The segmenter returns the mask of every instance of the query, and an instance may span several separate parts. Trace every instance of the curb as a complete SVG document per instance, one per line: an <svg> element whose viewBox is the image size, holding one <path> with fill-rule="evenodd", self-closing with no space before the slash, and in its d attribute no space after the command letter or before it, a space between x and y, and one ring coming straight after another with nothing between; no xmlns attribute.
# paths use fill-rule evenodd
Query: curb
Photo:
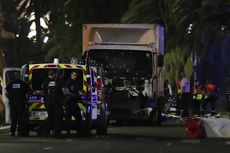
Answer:
<svg viewBox="0 0 230 153"><path fill-rule="evenodd" d="M0 134L6 133L10 131L10 125L6 126L4 126L0 127Z"/></svg>

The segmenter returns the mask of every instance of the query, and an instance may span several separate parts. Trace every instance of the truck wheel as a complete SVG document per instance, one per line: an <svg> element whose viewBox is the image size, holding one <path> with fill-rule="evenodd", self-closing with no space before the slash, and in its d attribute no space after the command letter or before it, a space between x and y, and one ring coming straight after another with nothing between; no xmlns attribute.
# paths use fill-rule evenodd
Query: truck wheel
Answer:
<svg viewBox="0 0 230 153"><path fill-rule="evenodd" d="M29 129L25 129L20 131L19 131L18 135L21 137L25 137L29 136Z"/></svg>
<svg viewBox="0 0 230 153"><path fill-rule="evenodd" d="M106 112L105 112L101 114L97 121L96 134L99 135L106 135L107 133L107 121L108 123L107 119Z"/></svg>
<svg viewBox="0 0 230 153"><path fill-rule="evenodd" d="M42 137L43 135L43 130L40 129L36 131L38 137Z"/></svg>
<svg viewBox="0 0 230 153"><path fill-rule="evenodd" d="M83 121L83 123L81 123L81 124L78 131L77 130L77 135L80 137L90 137L91 133L91 126L89 125L91 125L89 121Z"/></svg>
<svg viewBox="0 0 230 153"><path fill-rule="evenodd" d="M96 134L99 135L106 135L107 133L107 125L98 125L96 130Z"/></svg>
<svg viewBox="0 0 230 153"><path fill-rule="evenodd" d="M156 108L153 108L153 109L150 114L150 121L152 125L161 125L162 121L162 110L163 98L159 97L158 100L158 104Z"/></svg>
<svg viewBox="0 0 230 153"><path fill-rule="evenodd" d="M156 110L156 115L157 115L156 119L156 123L157 125L161 125L162 121L162 113L164 101L164 98L162 97L158 97L158 102Z"/></svg>
<svg viewBox="0 0 230 153"><path fill-rule="evenodd" d="M157 109L157 119L156 123L157 125L161 125L162 121L162 110L161 109Z"/></svg>
<svg viewBox="0 0 230 153"><path fill-rule="evenodd" d="M37 136L42 137L45 131L45 128L43 126L39 126L35 128L35 130L37 134Z"/></svg>
<svg viewBox="0 0 230 153"><path fill-rule="evenodd" d="M150 119L150 124L153 125L160 125L161 123L161 117L160 117L158 112L155 108L154 110L152 110L149 117Z"/></svg>

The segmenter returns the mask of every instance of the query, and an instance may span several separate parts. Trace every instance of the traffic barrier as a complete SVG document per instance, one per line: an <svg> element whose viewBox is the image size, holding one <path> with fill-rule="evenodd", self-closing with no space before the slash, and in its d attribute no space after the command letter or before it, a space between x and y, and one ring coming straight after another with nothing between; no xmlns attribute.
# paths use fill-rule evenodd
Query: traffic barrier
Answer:
<svg viewBox="0 0 230 153"><path fill-rule="evenodd" d="M230 138L230 120L225 118L201 118L203 127L205 128L205 132L207 137L224 138Z"/></svg>
<svg viewBox="0 0 230 153"><path fill-rule="evenodd" d="M205 137L205 130L203 126L202 125L202 120L200 118L194 117L188 117L186 118L185 119L186 135L186 137L191 138L200 138Z"/></svg>

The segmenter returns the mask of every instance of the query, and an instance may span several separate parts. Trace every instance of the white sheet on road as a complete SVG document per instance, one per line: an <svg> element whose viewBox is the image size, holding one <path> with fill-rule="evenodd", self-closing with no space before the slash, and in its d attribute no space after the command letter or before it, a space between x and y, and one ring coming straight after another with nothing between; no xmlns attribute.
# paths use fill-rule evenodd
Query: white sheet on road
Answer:
<svg viewBox="0 0 230 153"><path fill-rule="evenodd" d="M205 128L206 136L209 137L213 137L226 138L230 138L230 120L225 118L201 118L203 127Z"/></svg>

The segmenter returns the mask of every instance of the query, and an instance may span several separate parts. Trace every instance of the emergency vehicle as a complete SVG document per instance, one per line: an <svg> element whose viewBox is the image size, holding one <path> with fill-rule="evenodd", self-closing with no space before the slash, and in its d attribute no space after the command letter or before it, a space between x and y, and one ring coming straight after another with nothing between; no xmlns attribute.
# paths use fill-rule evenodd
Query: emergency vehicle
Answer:
<svg viewBox="0 0 230 153"><path fill-rule="evenodd" d="M64 82L69 78L71 73L73 70L78 72L79 85L82 86L80 93L81 101L76 101L76 105L80 107L81 111L82 123L80 133L85 134L90 134L91 129L95 127L97 134L107 134L107 116L106 111L107 107L106 98L105 100L103 85L104 87L103 72L103 68L95 66L90 66L79 64L63 64L55 62L55 63L31 64L23 66L22 71L22 75L24 76L24 80L27 81L29 85L32 92L28 94L28 100L27 107L28 105L29 125L29 130L35 130L39 136L43 130L45 121L48 116L44 103L44 96L42 86L43 81L47 78L49 70L53 70L59 75L61 75L61 77ZM73 116L72 118L73 122L75 120ZM63 123L65 120L63 118ZM63 125L63 129L65 128Z"/></svg>

